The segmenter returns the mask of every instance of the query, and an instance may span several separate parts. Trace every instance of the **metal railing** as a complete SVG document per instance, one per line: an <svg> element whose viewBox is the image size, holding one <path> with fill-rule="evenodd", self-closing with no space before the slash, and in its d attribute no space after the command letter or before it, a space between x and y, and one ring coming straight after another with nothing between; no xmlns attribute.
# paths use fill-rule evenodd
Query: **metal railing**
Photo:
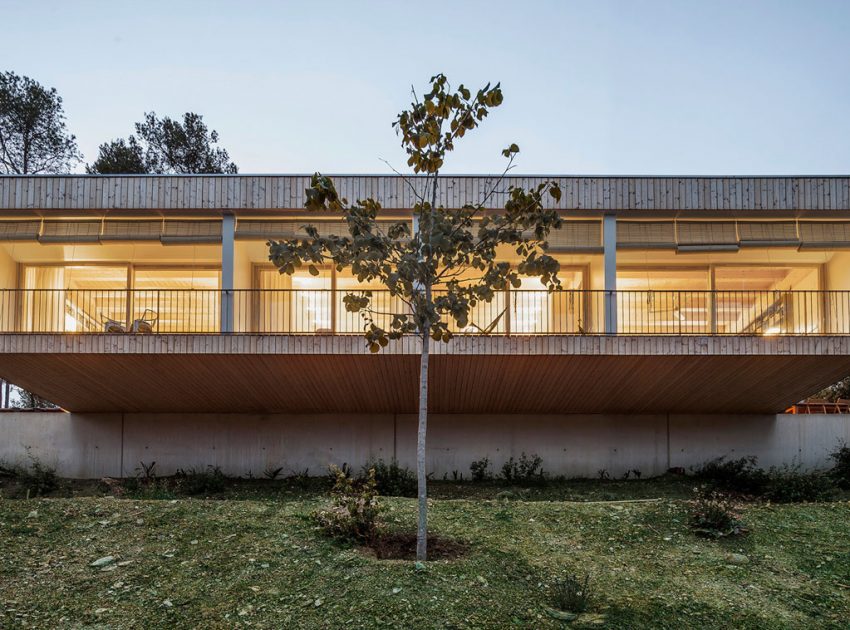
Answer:
<svg viewBox="0 0 850 630"><path fill-rule="evenodd" d="M508 290L497 293L490 302L481 302L472 309L469 325L462 329L452 324L453 331L460 334L521 335L643 334L652 335L850 335L850 291L570 291ZM235 290L152 289L138 290L47 289L0 290L0 333L218 333L222 332L280 334L362 334L365 325L361 314L346 311L343 296L362 290L303 290L299 289ZM385 290L371 290L375 322L387 327L393 314L407 312L405 303ZM611 316L606 330L606 309Z"/></svg>

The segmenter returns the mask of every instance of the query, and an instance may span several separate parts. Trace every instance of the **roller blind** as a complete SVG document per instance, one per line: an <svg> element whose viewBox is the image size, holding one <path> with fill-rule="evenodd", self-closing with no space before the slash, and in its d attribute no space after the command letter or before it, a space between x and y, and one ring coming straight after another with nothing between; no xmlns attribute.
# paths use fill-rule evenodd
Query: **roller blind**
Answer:
<svg viewBox="0 0 850 630"><path fill-rule="evenodd" d="M738 232L741 245L770 246L793 245L799 244L799 239L797 235L796 223L792 221L760 222L741 221L738 224Z"/></svg>
<svg viewBox="0 0 850 630"><path fill-rule="evenodd" d="M249 240L256 240L306 238L306 234L301 227L309 224L315 226L321 236L349 236L347 223L343 221L311 221L300 219L298 220L241 220L237 223L235 235L237 239ZM382 221L378 223L388 227L401 221Z"/></svg>
<svg viewBox="0 0 850 630"><path fill-rule="evenodd" d="M16 241L37 240L41 223L40 220L24 220L20 221L4 221L0 222L0 241Z"/></svg>
<svg viewBox="0 0 850 630"><path fill-rule="evenodd" d="M170 220L166 220L164 226L161 238L163 244L215 243L220 243L222 226L221 221L215 220Z"/></svg>
<svg viewBox="0 0 850 630"><path fill-rule="evenodd" d="M43 224L43 228L39 240L43 242L56 243L89 242L98 242L102 223L101 220L81 220L73 221L51 220L46 220Z"/></svg>
<svg viewBox="0 0 850 630"><path fill-rule="evenodd" d="M678 248L681 251L733 251L738 249L738 241L735 222L711 222L681 221L676 224Z"/></svg>
<svg viewBox="0 0 850 630"><path fill-rule="evenodd" d="M600 221L586 221L564 220L561 228L550 232L548 239L550 249L562 251L592 251L601 250L602 244L602 230Z"/></svg>
<svg viewBox="0 0 850 630"><path fill-rule="evenodd" d="M666 248L676 248L676 242L675 227L673 221L625 221L617 224L617 248L645 248L649 249Z"/></svg>
<svg viewBox="0 0 850 630"><path fill-rule="evenodd" d="M130 241L159 240L162 233L162 221L156 220L106 220L103 227L103 231L101 235L101 240L108 241Z"/></svg>
<svg viewBox="0 0 850 630"><path fill-rule="evenodd" d="M850 247L850 222L844 221L815 222L805 221L799 223L801 240L802 242L801 247Z"/></svg>

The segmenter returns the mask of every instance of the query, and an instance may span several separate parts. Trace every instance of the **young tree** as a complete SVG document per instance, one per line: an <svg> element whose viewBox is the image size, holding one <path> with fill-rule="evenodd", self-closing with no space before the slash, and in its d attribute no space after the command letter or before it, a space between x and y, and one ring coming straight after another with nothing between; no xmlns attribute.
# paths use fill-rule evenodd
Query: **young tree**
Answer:
<svg viewBox="0 0 850 630"><path fill-rule="evenodd" d="M61 98L54 88L47 89L37 82L27 77L18 75L13 72L1 72L0 77L0 173L11 174L64 173L81 158L77 148L75 137L67 132Z"/></svg>
<svg viewBox="0 0 850 630"><path fill-rule="evenodd" d="M182 122L168 117L158 118L154 112L146 113L143 121L135 125L137 137L132 134L127 140L119 139L100 145L98 158L92 164L87 166L87 172L94 174L135 174L140 173L163 174L234 174L239 170L225 149L215 146L220 138L217 131L208 129L201 115L190 112L184 114Z"/></svg>
<svg viewBox="0 0 850 630"><path fill-rule="evenodd" d="M530 190L513 187L501 190L519 148L514 143L502 152L508 162L504 172L476 203L453 209L438 205L440 182L439 173L447 154L454 150L456 143L480 124L503 99L500 86L486 86L473 95L463 84L454 91L443 74L432 77L429 92L420 100L414 90L411 108L400 113L393 125L408 156L408 164L419 177L403 177L415 197L411 225L402 221L388 225L378 220L382 206L372 198L350 202L339 196L331 179L318 173L313 176L305 205L310 210L339 212L347 223L349 236L321 236L315 226L305 225L306 238L269 242L270 259L284 274L306 265L311 274L318 275L317 265L330 262L339 270L349 268L359 281L379 281L403 307L397 312L385 312L369 291L351 292L343 297L346 310L363 316L365 340L373 353L404 335L416 335L421 341L417 451L418 502L417 560L426 560L427 520L427 480L425 454L427 427L429 354L431 341L447 342L452 338L451 323L461 330L471 325L471 311L479 302L490 302L499 291L520 285L520 275L538 276L551 291L559 288L559 263L546 253L549 230L561 226L559 212L545 206L546 195L558 201L562 193L556 183L545 182ZM520 261L516 264L496 258L498 249L510 245ZM482 212L491 206L496 195L504 199L503 210L497 213Z"/></svg>

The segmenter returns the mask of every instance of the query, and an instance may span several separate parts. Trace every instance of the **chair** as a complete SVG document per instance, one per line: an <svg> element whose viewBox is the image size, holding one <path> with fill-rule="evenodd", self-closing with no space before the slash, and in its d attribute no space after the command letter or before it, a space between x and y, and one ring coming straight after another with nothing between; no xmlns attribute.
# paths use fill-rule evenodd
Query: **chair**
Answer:
<svg viewBox="0 0 850 630"><path fill-rule="evenodd" d="M114 320L110 318L103 318L103 332L108 333L126 333L126 328L124 323L120 321Z"/></svg>
<svg viewBox="0 0 850 630"><path fill-rule="evenodd" d="M151 309L145 309L142 315L142 317L134 320L128 332L134 334L151 334L158 321L158 314Z"/></svg>
<svg viewBox="0 0 850 630"><path fill-rule="evenodd" d="M505 314L507 310L507 306L504 310L499 313L496 317L489 325L484 328L482 328L473 322L470 322L470 326L471 326L478 330L479 334L487 335L493 332L497 328L498 324L501 319Z"/></svg>

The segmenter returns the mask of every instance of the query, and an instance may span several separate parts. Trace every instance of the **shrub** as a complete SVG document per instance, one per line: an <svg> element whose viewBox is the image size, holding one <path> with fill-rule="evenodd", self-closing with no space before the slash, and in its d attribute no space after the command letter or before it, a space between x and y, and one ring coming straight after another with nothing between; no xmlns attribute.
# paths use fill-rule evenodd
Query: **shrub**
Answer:
<svg viewBox="0 0 850 630"><path fill-rule="evenodd" d="M550 580L548 588L551 606L557 610L574 613L580 613L587 610L591 598L590 577L587 573L581 576L568 573Z"/></svg>
<svg viewBox="0 0 850 630"><path fill-rule="evenodd" d="M39 458L32 454L31 449L27 447L27 457L29 461L29 465L0 465L0 476L6 476L15 480L23 490L34 496L39 496L51 493L59 488L60 482L55 469L43 463Z"/></svg>
<svg viewBox="0 0 850 630"><path fill-rule="evenodd" d="M690 525L695 534L703 537L716 538L741 535L747 531L742 522L739 515L734 509L731 499L726 495L714 490L708 491L704 488L695 488L696 497L691 505L690 516Z"/></svg>
<svg viewBox="0 0 850 630"><path fill-rule="evenodd" d="M798 466L792 467L786 466L779 468L771 468L767 475L768 480L763 496L772 501L780 503L802 502L806 501L810 502L828 500L833 492L832 481L828 475L818 472L801 472Z"/></svg>
<svg viewBox="0 0 850 630"><path fill-rule="evenodd" d="M483 482L492 479L492 474L490 471L490 462L488 456L481 459L473 461L470 466L471 476L473 482Z"/></svg>
<svg viewBox="0 0 850 630"><path fill-rule="evenodd" d="M175 476L178 488L184 493L190 495L202 495L220 493L225 489L227 478L218 466L208 466L206 470L198 471L194 469L186 471L182 470L178 470Z"/></svg>
<svg viewBox="0 0 850 630"><path fill-rule="evenodd" d="M846 489L850 489L850 447L845 443L841 443L835 452L831 453L830 457L834 462L834 467L830 470L830 475L836 484L840 487Z"/></svg>
<svg viewBox="0 0 850 630"><path fill-rule="evenodd" d="M544 474L542 467L542 458L535 454L528 457L524 451L517 462L512 456L503 464L501 476L505 481L514 482L518 481L522 482L537 481L543 480Z"/></svg>
<svg viewBox="0 0 850 630"><path fill-rule="evenodd" d="M387 463L379 459L368 462L363 468L359 477L361 481L369 479L370 470L374 472L377 490L381 495L388 496L416 497L418 490L416 474L409 468L402 466L394 459Z"/></svg>
<svg viewBox="0 0 850 630"><path fill-rule="evenodd" d="M313 514L320 528L329 536L357 542L374 542L380 529L379 517L382 509L374 468L369 470L364 479L353 479L333 465L331 469L336 478L331 492L332 502L330 506Z"/></svg>
<svg viewBox="0 0 850 630"><path fill-rule="evenodd" d="M708 461L702 466L694 471L695 478L710 484L714 487L726 491L758 495L765 491L768 481L766 472L757 467L757 459L754 455L734 460L728 460L722 457Z"/></svg>

